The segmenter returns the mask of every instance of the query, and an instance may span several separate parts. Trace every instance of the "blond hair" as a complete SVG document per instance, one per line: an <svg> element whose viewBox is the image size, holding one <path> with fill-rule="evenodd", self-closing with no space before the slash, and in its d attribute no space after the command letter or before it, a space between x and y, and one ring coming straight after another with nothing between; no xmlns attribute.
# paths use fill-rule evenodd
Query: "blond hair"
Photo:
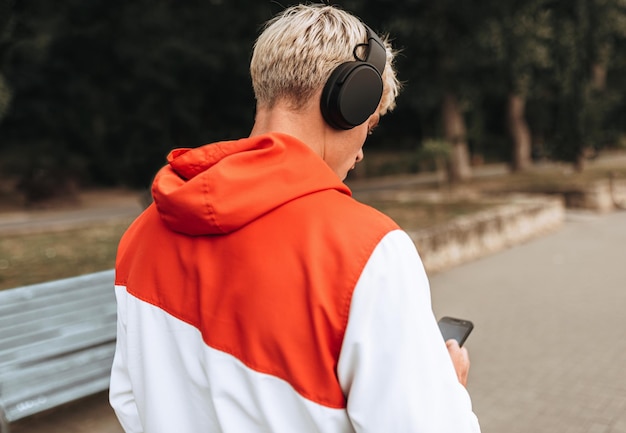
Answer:
<svg viewBox="0 0 626 433"><path fill-rule="evenodd" d="M288 8L266 23L265 27L255 44L250 66L250 71L257 105L270 107L280 100L285 100L297 109L305 106L316 91L321 89L334 69L343 62L355 60L353 52L356 46L367 42L365 26L358 18L335 6L315 4L311 5L299 5ZM387 52L387 61L382 75L383 83L383 92L379 112L382 115L395 107L395 100L400 88L393 65L395 54L387 37L382 38Z"/></svg>

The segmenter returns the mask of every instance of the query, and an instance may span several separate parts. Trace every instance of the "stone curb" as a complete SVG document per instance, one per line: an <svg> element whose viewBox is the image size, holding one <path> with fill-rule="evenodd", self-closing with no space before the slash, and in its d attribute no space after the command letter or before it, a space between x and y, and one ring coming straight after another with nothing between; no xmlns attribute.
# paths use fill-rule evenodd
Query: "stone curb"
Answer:
<svg viewBox="0 0 626 433"><path fill-rule="evenodd" d="M507 204L471 215L460 217L450 222L431 228L408 232L415 243L428 273L440 272L463 263L485 256L526 241L554 230L561 226L565 217L564 200L560 197L513 195Z"/></svg>
<svg viewBox="0 0 626 433"><path fill-rule="evenodd" d="M568 208L588 209L603 213L625 208L626 204L626 180L620 180L608 179L606 180L600 180L593 182L587 186L581 191L572 191L564 193L565 203Z"/></svg>

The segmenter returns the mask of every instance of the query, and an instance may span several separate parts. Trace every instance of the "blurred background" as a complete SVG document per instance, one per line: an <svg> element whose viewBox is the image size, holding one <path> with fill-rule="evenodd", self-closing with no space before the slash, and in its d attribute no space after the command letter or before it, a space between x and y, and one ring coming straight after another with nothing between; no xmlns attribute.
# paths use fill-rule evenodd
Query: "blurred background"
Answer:
<svg viewBox="0 0 626 433"><path fill-rule="evenodd" d="M194 147L211 141L246 137L252 125L255 104L247 69L253 44L263 22L293 2L221 0L175 2L171 1L0 0L0 177L5 198L16 191L26 203L38 202L52 195L72 194L81 187L120 186L146 188L171 147ZM462 181L471 177L473 166L491 162L504 162L514 170L524 170L539 160L566 161L583 170L584 160L602 149L626 147L626 55L626 1L620 0L486 0L476 1L428 0L395 2L384 0L344 0L340 6L355 13L378 32L389 34L400 53L396 64L404 87L394 114L387 116L367 146L372 159L353 175L362 176L430 170L443 164L451 180Z"/></svg>

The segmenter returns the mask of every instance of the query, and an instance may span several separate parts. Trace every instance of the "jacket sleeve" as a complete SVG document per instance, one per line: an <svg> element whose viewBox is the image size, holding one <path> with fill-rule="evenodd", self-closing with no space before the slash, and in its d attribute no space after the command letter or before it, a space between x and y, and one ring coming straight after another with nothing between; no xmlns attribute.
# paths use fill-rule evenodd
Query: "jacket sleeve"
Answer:
<svg viewBox="0 0 626 433"><path fill-rule="evenodd" d="M112 367L109 394L109 401L114 410L119 421L126 433L139 433L143 432L143 428L140 419L130 379L127 368L127 358L126 354L127 348L126 327L125 323L126 317L126 302L128 295L125 287L120 286L116 286L117 312L117 333L116 348Z"/></svg>
<svg viewBox="0 0 626 433"><path fill-rule="evenodd" d="M365 267L353 293L348 322L337 369L338 377L347 400L348 415L356 432L361 433L377 432L474 433L481 432L467 391L458 381L454 368L432 311L429 284L420 258L411 239L404 231L397 230L387 234L377 246Z"/></svg>

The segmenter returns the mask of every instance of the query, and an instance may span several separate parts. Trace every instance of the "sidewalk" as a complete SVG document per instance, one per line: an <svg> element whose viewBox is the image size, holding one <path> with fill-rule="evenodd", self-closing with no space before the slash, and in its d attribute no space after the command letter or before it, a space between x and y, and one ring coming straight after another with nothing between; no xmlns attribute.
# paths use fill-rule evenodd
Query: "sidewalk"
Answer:
<svg viewBox="0 0 626 433"><path fill-rule="evenodd" d="M626 306L626 212L603 215L568 212L564 226L558 231L536 240L431 277L434 310L437 316L450 315L473 320L476 329L467 342L472 361L469 388L484 433L626 433L626 330L624 310Z"/></svg>
<svg viewBox="0 0 626 433"><path fill-rule="evenodd" d="M73 205L68 205L57 208L28 210L19 210L8 212L0 212L0 235L11 234L34 233L40 231L47 231L64 230L99 221L115 219L126 219L135 217L141 212L142 208L139 194L133 191L121 190L103 190L86 192L80 195L77 203Z"/></svg>

